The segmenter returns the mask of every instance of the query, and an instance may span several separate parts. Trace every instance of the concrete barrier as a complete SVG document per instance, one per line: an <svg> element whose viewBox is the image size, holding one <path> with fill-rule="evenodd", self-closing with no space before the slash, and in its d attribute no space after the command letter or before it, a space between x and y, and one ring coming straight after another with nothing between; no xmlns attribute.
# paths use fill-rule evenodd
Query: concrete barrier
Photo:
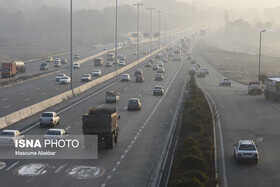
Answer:
<svg viewBox="0 0 280 187"><path fill-rule="evenodd" d="M171 43L165 47L163 47L142 58L124 67L117 70L117 72L112 72L97 79L85 84L78 87L74 89L74 95L72 91L71 90L58 95L40 102L31 106L25 108L8 115L1 118L0 119L0 129L4 128L26 118L44 110L48 108L58 104L74 96L80 94L92 88L93 87L106 81L121 74L126 71L145 61L165 48L179 40L180 38ZM94 55L90 57L95 59ZM105 55L106 51L104 51Z"/></svg>

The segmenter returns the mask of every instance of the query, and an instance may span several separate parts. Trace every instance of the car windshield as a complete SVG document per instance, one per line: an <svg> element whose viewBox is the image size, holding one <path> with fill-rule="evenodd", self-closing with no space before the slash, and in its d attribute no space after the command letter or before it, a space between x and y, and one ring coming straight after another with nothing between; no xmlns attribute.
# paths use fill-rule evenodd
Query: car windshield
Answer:
<svg viewBox="0 0 280 187"><path fill-rule="evenodd" d="M2 131L0 134L0 136L14 136L14 132L6 131Z"/></svg>
<svg viewBox="0 0 280 187"><path fill-rule="evenodd" d="M61 132L57 130L51 130L47 131L46 135L61 135Z"/></svg>
<svg viewBox="0 0 280 187"><path fill-rule="evenodd" d="M251 88L254 89L260 89L260 86L258 85L251 85Z"/></svg>
<svg viewBox="0 0 280 187"><path fill-rule="evenodd" d="M138 100L130 100L129 104L138 104Z"/></svg>
<svg viewBox="0 0 280 187"><path fill-rule="evenodd" d="M53 114L51 113L44 113L43 112L42 117L53 117Z"/></svg>
<svg viewBox="0 0 280 187"><path fill-rule="evenodd" d="M250 144L242 144L239 146L239 150L256 150L254 145Z"/></svg>
<svg viewBox="0 0 280 187"><path fill-rule="evenodd" d="M90 77L90 75L83 75L83 77Z"/></svg>

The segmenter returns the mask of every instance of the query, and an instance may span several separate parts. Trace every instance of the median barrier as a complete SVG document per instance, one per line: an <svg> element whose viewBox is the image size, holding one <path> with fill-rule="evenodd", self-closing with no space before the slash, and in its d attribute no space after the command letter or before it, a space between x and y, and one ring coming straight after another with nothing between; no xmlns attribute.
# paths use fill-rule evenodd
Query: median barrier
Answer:
<svg viewBox="0 0 280 187"><path fill-rule="evenodd" d="M16 122L21 120L19 111L17 111L15 112L10 114L5 117L6 119L6 123L8 126Z"/></svg>
<svg viewBox="0 0 280 187"><path fill-rule="evenodd" d="M26 107L26 108L19 110L19 113L20 119L25 119L25 118L30 116L31 114L32 116L32 112L31 107Z"/></svg>
<svg viewBox="0 0 280 187"><path fill-rule="evenodd" d="M1 117L0 120L0 129L7 127L6 118L5 117Z"/></svg>

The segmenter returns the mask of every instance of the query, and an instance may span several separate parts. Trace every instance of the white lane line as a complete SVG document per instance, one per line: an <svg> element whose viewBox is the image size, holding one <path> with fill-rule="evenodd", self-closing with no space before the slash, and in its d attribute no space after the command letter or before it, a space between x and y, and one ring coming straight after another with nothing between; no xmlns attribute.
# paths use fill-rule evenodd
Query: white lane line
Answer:
<svg viewBox="0 0 280 187"><path fill-rule="evenodd" d="M127 88L124 88L124 90L127 90Z"/></svg>
<svg viewBox="0 0 280 187"><path fill-rule="evenodd" d="M58 173L64 169L68 164L68 163L65 164L60 166L55 172L56 173Z"/></svg>
<svg viewBox="0 0 280 187"><path fill-rule="evenodd" d="M2 108L4 108L5 109L10 107L12 105L8 105Z"/></svg>
<svg viewBox="0 0 280 187"><path fill-rule="evenodd" d="M28 98L26 99L24 100L27 101L28 101L32 98Z"/></svg>
<svg viewBox="0 0 280 187"><path fill-rule="evenodd" d="M126 110L127 108L128 107L124 107L123 110Z"/></svg>
<svg viewBox="0 0 280 187"><path fill-rule="evenodd" d="M57 90L61 88L58 87L54 89L56 89Z"/></svg>
<svg viewBox="0 0 280 187"><path fill-rule="evenodd" d="M47 92L43 92L42 94L41 92L41 95L45 95L46 93Z"/></svg>
<svg viewBox="0 0 280 187"><path fill-rule="evenodd" d="M9 167L5 170L8 171L19 163L19 161L13 164Z"/></svg>
<svg viewBox="0 0 280 187"><path fill-rule="evenodd" d="M5 99L1 99L1 101L5 101L9 99L7 98L3 98Z"/></svg>
<svg viewBox="0 0 280 187"><path fill-rule="evenodd" d="M65 128L66 132L67 131L73 126L67 126L69 127Z"/></svg>
<svg viewBox="0 0 280 187"><path fill-rule="evenodd" d="M36 90L40 90L42 88L36 88Z"/></svg>
<svg viewBox="0 0 280 187"><path fill-rule="evenodd" d="M140 96L138 97L142 96L142 93L141 93L137 95Z"/></svg>
<svg viewBox="0 0 280 187"><path fill-rule="evenodd" d="M103 104L99 106L96 108L100 108L106 104Z"/></svg>
<svg viewBox="0 0 280 187"><path fill-rule="evenodd" d="M27 93L24 92L19 95L25 95Z"/></svg>
<svg viewBox="0 0 280 187"><path fill-rule="evenodd" d="M133 83L131 83L130 86L133 86Z"/></svg>

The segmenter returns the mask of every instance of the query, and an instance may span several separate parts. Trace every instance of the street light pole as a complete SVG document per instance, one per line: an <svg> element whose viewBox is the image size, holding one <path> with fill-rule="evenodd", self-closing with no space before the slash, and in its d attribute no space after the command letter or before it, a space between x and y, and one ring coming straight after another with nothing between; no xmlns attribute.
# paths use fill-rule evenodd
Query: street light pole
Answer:
<svg viewBox="0 0 280 187"><path fill-rule="evenodd" d="M161 22L160 18L161 14L163 11L156 11L159 13L159 49L161 46L161 32L160 34L161 27L161 23L160 22Z"/></svg>
<svg viewBox="0 0 280 187"><path fill-rule="evenodd" d="M116 12L115 17L115 70L117 73L117 61L118 57L117 59L118 51L118 24L117 26L118 22L117 23L118 19L118 0L116 0L116 10L115 14Z"/></svg>
<svg viewBox="0 0 280 187"><path fill-rule="evenodd" d="M74 94L73 89L73 53L72 38L72 0L70 0L70 56L71 54L70 59L71 65L70 69L71 83L71 89L73 94Z"/></svg>
<svg viewBox="0 0 280 187"><path fill-rule="evenodd" d="M150 12L150 35L149 33L150 37L150 54L152 50L152 11L156 9L154 8L148 8L147 10L151 11Z"/></svg>
<svg viewBox="0 0 280 187"><path fill-rule="evenodd" d="M265 32L266 32L266 30L262 30L261 32L260 30L260 36L259 51L259 66L258 79L259 83L260 81L260 75L261 61L261 51L262 37L262 33Z"/></svg>
<svg viewBox="0 0 280 187"><path fill-rule="evenodd" d="M165 46L167 42L166 41L166 37L167 23L167 19L168 13L164 13L165 17L165 31L164 42Z"/></svg>
<svg viewBox="0 0 280 187"><path fill-rule="evenodd" d="M137 6L137 60L139 60L139 6L140 6L144 5L142 4L138 2L139 3L133 4L133 6Z"/></svg>

